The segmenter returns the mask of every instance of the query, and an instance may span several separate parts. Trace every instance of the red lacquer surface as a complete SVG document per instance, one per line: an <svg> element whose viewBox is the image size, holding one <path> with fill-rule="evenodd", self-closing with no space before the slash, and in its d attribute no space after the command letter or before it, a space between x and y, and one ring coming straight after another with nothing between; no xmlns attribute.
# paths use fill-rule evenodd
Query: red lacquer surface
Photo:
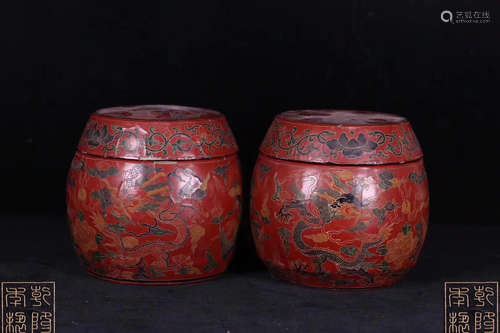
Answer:
<svg viewBox="0 0 500 333"><path fill-rule="evenodd" d="M261 154L254 169L250 210L253 235L259 256L274 275L294 283L315 287L338 288L365 288L391 285L400 279L415 265L428 229L429 205L428 183L418 141L416 151L420 152L417 159L391 164L373 164L368 155L382 151L394 154L395 150L387 149L387 142L380 142L369 150L358 141L346 145L346 151L351 165L344 165L346 157L341 149L338 154L325 156L324 163L304 163L308 154L318 154L318 149L298 150L287 158L299 160L289 161L267 156L269 134L261 148ZM349 127L344 134L359 138L360 133L383 132L387 126L403 126L414 137L408 123L403 118L392 124L389 115L353 113L350 121L332 111L320 111L330 113L331 128L326 128L325 119L317 120L312 116L290 131L307 135L318 132L318 126L334 133ZM308 145L297 140L288 141L288 145ZM404 152L391 158L410 158ZM345 127L337 121L349 123ZM319 143L315 138L308 143ZM402 129L394 128L396 133ZM367 123L366 118L373 120Z"/></svg>
<svg viewBox="0 0 500 333"><path fill-rule="evenodd" d="M204 159L183 161L153 160L146 161L98 156L77 152L72 163L68 177L67 194L67 208L70 227L76 251L85 267L92 275L112 282L146 284L170 284L201 281L213 278L225 271L232 257L241 213L241 175L236 154L219 157L221 151L214 149L215 155ZM148 120L150 126L157 128L167 128L169 123L177 121L171 117L182 118L182 126L186 117L196 123L197 108L185 114L155 113L156 121ZM123 121L138 121L132 118L146 118L152 115L137 107L132 110L121 111L129 114L115 114L107 120L111 122L108 129L118 126L112 124L114 117L121 125ZM194 142L204 142L205 132L193 130L191 137ZM202 122L208 119L220 119L220 114L210 110L207 119L204 113L198 114ZM207 152L198 153L206 157ZM95 121L94 115L89 122ZM179 141L170 141L175 145Z"/></svg>
<svg viewBox="0 0 500 333"><path fill-rule="evenodd" d="M420 146L410 124L405 118L389 114L359 111L304 110L302 111L290 111L282 113L276 117L267 133L260 150L263 154L281 159L320 163L349 164L379 164L400 163L415 160L423 156Z"/></svg>
<svg viewBox="0 0 500 333"><path fill-rule="evenodd" d="M236 153L238 148L231 130L224 116L217 111L181 106L149 105L148 106L120 107L102 109L92 114L85 128L79 144L79 151L98 156L139 160L193 160L220 157Z"/></svg>

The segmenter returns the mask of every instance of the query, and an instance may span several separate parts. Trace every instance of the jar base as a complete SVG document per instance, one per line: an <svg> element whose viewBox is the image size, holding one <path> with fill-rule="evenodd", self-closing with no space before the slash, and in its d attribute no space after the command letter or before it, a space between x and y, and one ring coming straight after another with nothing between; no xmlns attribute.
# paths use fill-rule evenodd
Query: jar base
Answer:
<svg viewBox="0 0 500 333"><path fill-rule="evenodd" d="M161 281L146 281L134 280L118 279L109 277L87 270L88 275L97 279L117 284L128 285L154 286L164 286L183 285L196 284L211 281L222 277L225 273L225 272L201 278L196 279Z"/></svg>
<svg viewBox="0 0 500 333"><path fill-rule="evenodd" d="M290 283L295 285L312 288L325 289L341 290L352 289L364 289L368 290L370 289L385 288L389 288L393 286L401 280L402 278L392 280L388 282L381 283L363 284L350 284L352 285L344 284L335 284L334 281L323 282L315 281L309 281L304 279L298 278L289 278L282 275L270 272L270 274L274 279Z"/></svg>

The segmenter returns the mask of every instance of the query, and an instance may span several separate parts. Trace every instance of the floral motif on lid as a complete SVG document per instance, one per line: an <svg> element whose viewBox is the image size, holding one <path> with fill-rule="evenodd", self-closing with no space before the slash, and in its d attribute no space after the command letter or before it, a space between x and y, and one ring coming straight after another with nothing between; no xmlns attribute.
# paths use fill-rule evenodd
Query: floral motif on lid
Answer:
<svg viewBox="0 0 500 333"><path fill-rule="evenodd" d="M83 153L106 157L140 160L191 160L213 158L226 156L236 153L238 149L235 139L224 115L216 111L191 107L168 105L147 105L143 106L116 107L99 110L92 114L85 128L79 144L79 150Z"/></svg>
<svg viewBox="0 0 500 333"><path fill-rule="evenodd" d="M275 118L260 148L262 153L272 157L289 160L320 163L365 165L378 164L401 163L419 159L423 156L420 146L409 122L403 117L397 115L367 111L335 110L298 110L281 113Z"/></svg>

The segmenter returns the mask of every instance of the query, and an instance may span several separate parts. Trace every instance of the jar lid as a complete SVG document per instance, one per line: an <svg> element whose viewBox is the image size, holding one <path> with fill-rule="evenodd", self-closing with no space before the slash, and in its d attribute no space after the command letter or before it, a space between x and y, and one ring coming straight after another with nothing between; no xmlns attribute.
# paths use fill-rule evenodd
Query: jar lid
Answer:
<svg viewBox="0 0 500 333"><path fill-rule="evenodd" d="M336 110L298 110L284 112L276 116L260 148L262 154L281 159L320 163L363 165L402 163L419 159L424 156L418 141L409 122L404 117L390 114L366 111Z"/></svg>
<svg viewBox="0 0 500 333"><path fill-rule="evenodd" d="M79 144L80 152L98 156L138 160L185 160L206 159L225 156L236 153L238 149L235 139L224 115L216 111L191 107L167 105L145 105L143 106L119 107L101 109L93 113L87 123Z"/></svg>

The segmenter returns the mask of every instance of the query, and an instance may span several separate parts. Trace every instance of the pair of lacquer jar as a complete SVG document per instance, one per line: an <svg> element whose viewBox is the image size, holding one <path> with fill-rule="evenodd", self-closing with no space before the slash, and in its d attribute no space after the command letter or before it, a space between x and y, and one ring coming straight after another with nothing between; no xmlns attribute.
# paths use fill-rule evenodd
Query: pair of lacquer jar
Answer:
<svg viewBox="0 0 500 333"><path fill-rule="evenodd" d="M274 276L301 285L331 288L365 288L393 285L415 265L427 232L429 209L428 185L420 146L408 121L396 115L359 111L303 110L280 113L275 119L262 143L252 179L250 207L250 224L258 255ZM224 273L233 255L242 209L242 181L237 154L238 147L224 116L216 111L187 107L155 105L101 109L90 116L68 175L67 198L68 216L75 249L87 271L93 276L113 282L145 285L190 283L212 279Z"/></svg>

